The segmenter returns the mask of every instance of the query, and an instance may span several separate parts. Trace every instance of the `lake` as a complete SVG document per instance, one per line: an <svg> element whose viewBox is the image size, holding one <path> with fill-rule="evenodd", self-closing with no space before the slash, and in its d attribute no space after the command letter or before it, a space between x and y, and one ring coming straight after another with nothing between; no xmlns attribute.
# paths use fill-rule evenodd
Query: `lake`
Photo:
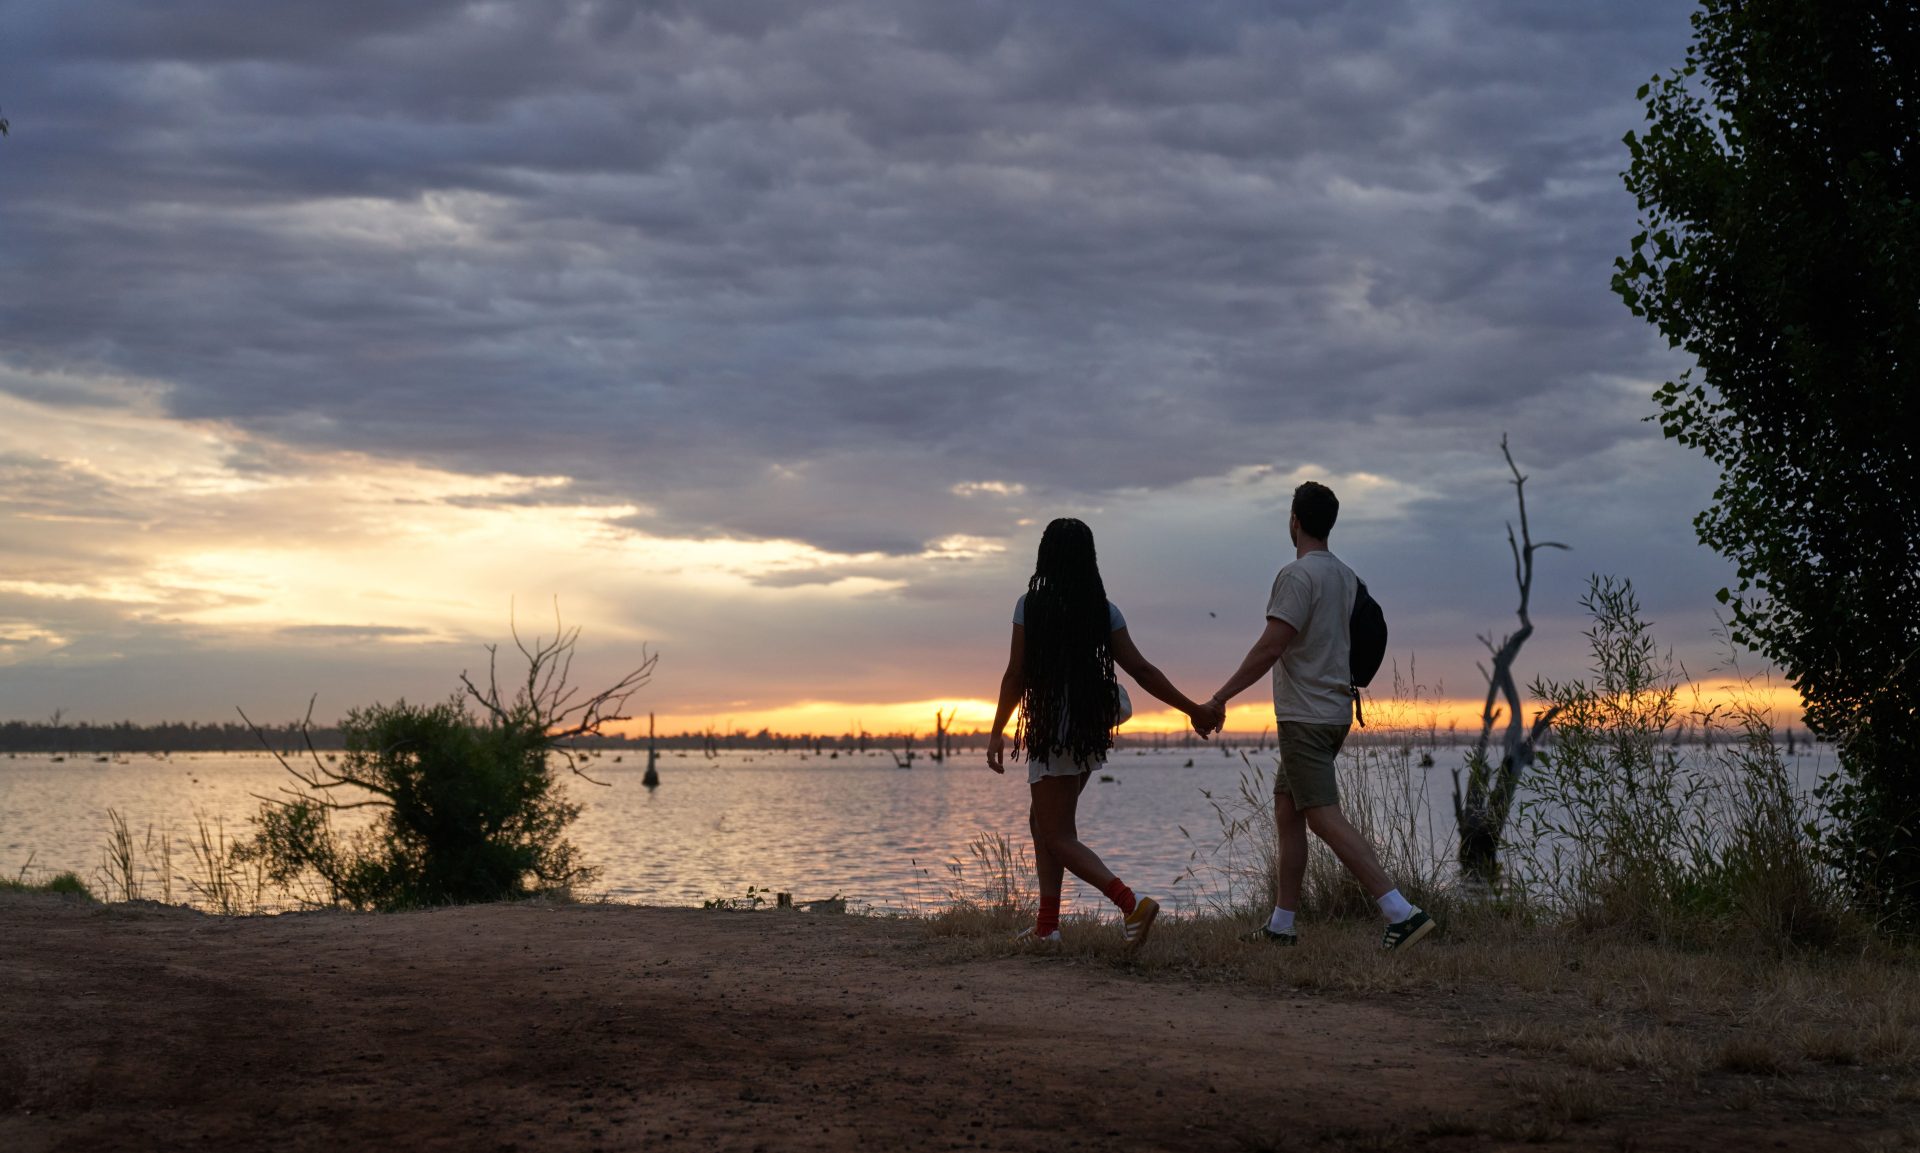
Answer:
<svg viewBox="0 0 1920 1153"><path fill-rule="evenodd" d="M679 906L744 895L748 887L789 892L801 901L840 895L878 910L931 909L979 875L967 846L982 834L1000 834L1025 844L1027 791L1021 764L1001 777L986 769L980 752L957 753L944 767L921 761L903 771L885 751L829 757L766 751L662 754L658 789L642 787L645 752L603 753L586 764L601 786L570 778L567 788L584 806L571 837L601 874L592 891L622 901ZM31 755L0 759L0 873L12 877L31 862L30 879L69 869L91 882L101 863L112 808L125 817L137 837L173 835L173 872L192 868L185 841L201 816L243 836L259 801L289 783L285 771L266 754L177 753L165 758L137 754L108 761ZM1208 793L1225 802L1238 794L1248 763L1213 746L1188 750L1119 750L1107 768L1112 782L1090 782L1080 807L1080 835L1134 888L1184 912L1225 895L1218 816ZM1451 856L1450 768L1460 762L1460 751L1441 748L1431 769L1411 764L1387 784L1436 859ZM1068 902L1083 911L1101 906L1098 896L1069 877ZM1273 754L1248 751L1248 760L1271 771ZM1817 756L1795 762L1810 784ZM184 885L175 884L173 899L185 900Z"/></svg>

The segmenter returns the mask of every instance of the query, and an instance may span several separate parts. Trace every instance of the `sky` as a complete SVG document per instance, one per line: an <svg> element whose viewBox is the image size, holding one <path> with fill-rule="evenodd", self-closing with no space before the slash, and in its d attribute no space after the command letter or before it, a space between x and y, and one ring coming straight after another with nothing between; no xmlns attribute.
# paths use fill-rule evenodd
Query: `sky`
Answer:
<svg viewBox="0 0 1920 1153"><path fill-rule="evenodd" d="M1697 677L1723 667L1713 596L1731 574L1692 534L1715 474L1648 423L1652 388L1685 366L1607 288L1637 220L1620 180L1638 84L1682 60L1691 5L1676 0L1317 3L610 2L0 3L0 385L0 718L273 718L444 696L510 631L581 627L577 680L597 684L658 651L657 675L633 703L673 728L926 729L941 702L984 725L1042 526L1065 514L1094 527L1107 586L1144 653L1198 698L1220 685L1259 631L1295 483L1329 482L1344 502L1332 544L1386 606L1396 666L1436 702L1478 698L1483 635L1511 629L1516 597L1504 529L1515 513L1500 437L1521 462L1535 535L1571 546L1541 555L1521 680L1584 671L1580 592L1594 572L1631 578L1659 636ZM1253 689L1233 720L1256 729L1267 706Z"/></svg>

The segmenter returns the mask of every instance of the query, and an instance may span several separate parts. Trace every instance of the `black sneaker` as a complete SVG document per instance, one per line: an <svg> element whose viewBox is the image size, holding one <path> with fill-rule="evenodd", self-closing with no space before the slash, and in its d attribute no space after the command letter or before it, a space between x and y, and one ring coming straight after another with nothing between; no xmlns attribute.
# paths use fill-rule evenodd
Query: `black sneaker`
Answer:
<svg viewBox="0 0 1920 1153"><path fill-rule="evenodd" d="M1403 950L1417 943L1426 936L1436 927L1436 923L1423 911L1415 911L1408 919L1388 925L1382 939L1382 949L1388 951Z"/></svg>
<svg viewBox="0 0 1920 1153"><path fill-rule="evenodd" d="M1299 942L1298 933L1293 931L1276 932L1264 924L1244 935L1244 940L1256 943L1265 943L1285 947L1297 946Z"/></svg>

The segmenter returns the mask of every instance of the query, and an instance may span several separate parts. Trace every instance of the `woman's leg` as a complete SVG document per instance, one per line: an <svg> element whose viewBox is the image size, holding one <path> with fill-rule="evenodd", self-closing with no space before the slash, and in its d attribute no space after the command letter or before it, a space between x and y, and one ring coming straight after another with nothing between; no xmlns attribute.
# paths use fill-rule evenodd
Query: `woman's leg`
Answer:
<svg viewBox="0 0 1920 1153"><path fill-rule="evenodd" d="M1041 845L1056 870L1063 869L1105 893L1116 879L1096 853L1077 839L1077 800L1089 774L1073 776L1047 776L1031 785L1032 800L1031 821L1036 847L1036 870L1041 870ZM1041 878L1043 896L1045 892L1045 875L1042 871Z"/></svg>
<svg viewBox="0 0 1920 1153"><path fill-rule="evenodd" d="M1039 889L1039 909L1035 930L1036 936L1045 937L1058 928L1064 877L1064 868L1053 854L1048 839L1042 836L1038 819L1039 800L1036 794L1030 813L1030 829L1033 839L1035 866Z"/></svg>

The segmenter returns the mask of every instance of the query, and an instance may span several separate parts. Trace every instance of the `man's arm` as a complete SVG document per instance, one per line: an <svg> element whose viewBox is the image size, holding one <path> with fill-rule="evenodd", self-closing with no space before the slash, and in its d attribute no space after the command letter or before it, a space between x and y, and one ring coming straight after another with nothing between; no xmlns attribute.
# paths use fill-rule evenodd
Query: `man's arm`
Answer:
<svg viewBox="0 0 1920 1153"><path fill-rule="evenodd" d="M1264 632L1248 652L1239 668L1215 694L1209 703L1217 709L1223 722L1226 702L1268 674L1297 634L1295 626L1277 618L1268 617Z"/></svg>

